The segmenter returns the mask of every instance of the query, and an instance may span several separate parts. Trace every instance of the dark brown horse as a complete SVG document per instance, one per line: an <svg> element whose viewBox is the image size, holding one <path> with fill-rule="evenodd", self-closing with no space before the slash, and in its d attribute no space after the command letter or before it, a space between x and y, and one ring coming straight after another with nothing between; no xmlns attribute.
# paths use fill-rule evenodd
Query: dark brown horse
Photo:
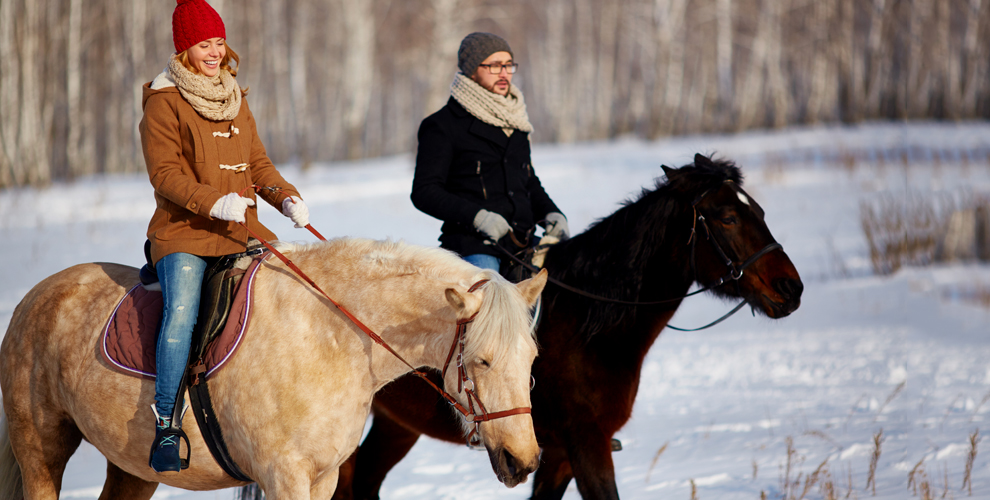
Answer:
<svg viewBox="0 0 990 500"><path fill-rule="evenodd" d="M798 308L803 287L799 274L766 227L763 209L743 190L740 170L731 163L697 155L693 164L677 169L664 168L667 180L580 234L551 248L544 263L553 278L591 294L628 301L654 304L627 305L592 299L549 284L543 294L544 315L538 331L540 351L533 368L536 383L532 393L533 417L538 441L543 449L542 463L535 475L532 499L560 499L572 477L584 499L618 499L611 453L611 437L629 420L638 389L643 359L692 285L713 286L711 291L718 296L744 299L752 308L771 318L783 318ZM368 436L351 460L353 476L343 466L336 498L375 499L387 472L410 450L421 434L463 444L465 435L455 413L421 381L406 375L382 389L374 398L374 421Z"/></svg>

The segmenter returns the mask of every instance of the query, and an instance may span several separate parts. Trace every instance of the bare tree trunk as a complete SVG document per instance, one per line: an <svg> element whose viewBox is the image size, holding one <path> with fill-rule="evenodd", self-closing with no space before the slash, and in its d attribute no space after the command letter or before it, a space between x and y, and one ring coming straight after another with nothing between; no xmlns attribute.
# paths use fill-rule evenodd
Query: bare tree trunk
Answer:
<svg viewBox="0 0 990 500"><path fill-rule="evenodd" d="M81 83L82 77L81 63L82 53L82 0L70 0L69 7L69 20L66 61L67 65L67 79L66 83L68 134L66 148L69 175L74 176L91 174L93 165L91 158L84 158L81 153L81 138L83 130L82 115Z"/></svg>
<svg viewBox="0 0 990 500"><path fill-rule="evenodd" d="M732 0L715 0L716 34L716 59L718 90L718 101L716 113L720 118L719 122L726 124L731 123L731 105L733 98L733 12Z"/></svg>
<svg viewBox="0 0 990 500"><path fill-rule="evenodd" d="M147 51L145 45L145 38L148 18L147 13L147 4L142 1L132 1L127 3L130 9L130 20L125 25L125 32L129 32L127 36L130 42L131 60L131 75L140 75L139 71L147 57ZM121 80L125 88L130 83L131 93L131 106L124 121L130 129L130 140L127 148L126 171L135 171L135 166L143 164L143 156L140 146L140 133L138 125L143 114L143 87L139 78L136 82L128 82L128 77Z"/></svg>
<svg viewBox="0 0 990 500"><path fill-rule="evenodd" d="M23 36L21 43L21 105L17 147L18 153L15 170L15 182L20 178L20 183L29 183L33 185L47 184L50 180L50 167L47 154L47 134L43 127L42 118L43 114L40 89L42 84L42 62L40 44L44 30L41 20L41 10L43 6L39 2L26 0L24 4L24 21L21 27Z"/></svg>
<svg viewBox="0 0 990 500"><path fill-rule="evenodd" d="M591 128L593 139L605 139L611 135L615 74L616 46L616 34L618 30L619 10L618 0L603 1L599 18L599 36L597 51L588 53L586 57L594 57L597 61L597 69L595 73L595 88L593 100L595 112ZM589 10L593 9L593 5L589 5Z"/></svg>
<svg viewBox="0 0 990 500"><path fill-rule="evenodd" d="M653 17L656 28L656 41L659 48L656 69L659 73L656 80L659 85L661 81L664 89L654 88L653 92L654 106L653 121L658 124L655 136L672 134L677 127L678 118L682 111L681 102L683 91L685 67L686 23L686 0L655 0Z"/></svg>
<svg viewBox="0 0 990 500"><path fill-rule="evenodd" d="M375 25L371 10L371 2L353 2L344 0L342 4L344 24L348 42L343 65L344 80L341 88L345 98L344 118L347 140L347 157L351 159L363 156L362 134L366 117L369 111L374 72L374 51Z"/></svg>
<svg viewBox="0 0 990 500"><path fill-rule="evenodd" d="M772 0L768 3L772 8L769 13L770 33L770 41L767 52L767 82L769 86L769 100L773 104L772 127L779 128L785 126L788 121L790 110L790 93L783 75L784 69L784 60L782 48L784 41L782 34L783 14L789 7L789 0Z"/></svg>
<svg viewBox="0 0 990 500"><path fill-rule="evenodd" d="M810 89L806 108L806 122L811 123L816 123L821 120L826 102L835 102L831 92L833 79L829 77L831 66L832 55L829 40L829 29L832 24L834 2L814 2L813 9L815 19L813 53L811 60L811 72Z"/></svg>
<svg viewBox="0 0 990 500"><path fill-rule="evenodd" d="M429 70L427 74L427 94L425 102L425 113L430 114L441 108L446 102L450 95L450 84L457 69L457 54L461 38L467 35L466 27L469 23L471 9L467 8L461 0L429 0L433 10L433 30L431 43L426 66Z"/></svg>
<svg viewBox="0 0 990 500"><path fill-rule="evenodd" d="M16 65L17 57L14 36L14 27L16 4L11 0L0 0L0 188L19 184L15 170L15 163L17 155L16 133L18 112L17 108L19 71Z"/></svg>
<svg viewBox="0 0 990 500"><path fill-rule="evenodd" d="M912 0L908 6L908 34L906 41L907 47L907 73L902 97L903 107L900 111L900 117L907 118L912 118L924 116L930 96L932 84L931 61L925 51L925 37L923 32L931 26L932 16L931 17L932 4L926 0Z"/></svg>
<svg viewBox="0 0 990 500"><path fill-rule="evenodd" d="M566 143L574 142L578 137L577 108L574 104L575 80L569 61L567 49L568 13L569 0L550 0L547 9L547 40L544 50L546 71L542 77L547 84L543 86L545 107L550 115L556 141Z"/></svg>
<svg viewBox="0 0 990 500"><path fill-rule="evenodd" d="M304 169L308 167L313 158L313 153L311 143L311 131L316 121L309 108L308 89L308 74L310 41L312 21L311 17L312 9L309 0L301 0L293 3L294 14L289 31L289 58L291 62L289 74L290 98L293 113L292 128L295 132L297 146L296 150Z"/></svg>
<svg viewBox="0 0 990 500"><path fill-rule="evenodd" d="M985 72L987 56L985 52L981 55L980 48L985 51L986 43L980 44L980 20L990 16L981 15L981 7L986 7L988 2L981 0L969 0L966 15L967 20L965 33L962 42L962 57L963 67L959 70L958 81L954 79L950 80L950 85L958 85L959 90L958 109L971 112L976 109L978 91L980 87L979 82L985 81L986 76ZM980 71L981 66L985 71ZM983 75L984 79L979 78Z"/></svg>
<svg viewBox="0 0 990 500"><path fill-rule="evenodd" d="M767 3L774 3L775 0L764 0L758 15L759 20L751 47L751 54L746 76L739 97L739 112L736 130L744 130L758 125L762 120L762 114L766 110L760 106L762 102L762 92L764 85L768 53L772 35L771 20L772 15Z"/></svg>
<svg viewBox="0 0 990 500"><path fill-rule="evenodd" d="M574 0L576 20L572 27L576 36L576 53L571 67L575 69L576 87L573 101L569 104L577 107L575 112L576 120L575 125L581 130L589 130L594 122L595 109L593 105L595 94L594 84L596 68L595 53L595 38L593 0ZM586 133L581 139L588 138Z"/></svg>
<svg viewBox="0 0 990 500"><path fill-rule="evenodd" d="M866 80L864 85L865 95L865 113L872 116L878 116L881 111L881 99L883 83L888 80L890 72L890 53L884 50L883 43L883 34L885 19L889 14L886 0L872 0L873 9L868 9L871 17L870 26L867 38L866 56L867 66L865 73Z"/></svg>
<svg viewBox="0 0 990 500"><path fill-rule="evenodd" d="M835 47L840 89L840 93L838 105L840 112L840 118L847 123L853 123L861 120L861 101L864 93L862 89L863 76L863 57L857 46L856 37L857 0L840 0L839 27L839 35L833 39L832 43Z"/></svg>

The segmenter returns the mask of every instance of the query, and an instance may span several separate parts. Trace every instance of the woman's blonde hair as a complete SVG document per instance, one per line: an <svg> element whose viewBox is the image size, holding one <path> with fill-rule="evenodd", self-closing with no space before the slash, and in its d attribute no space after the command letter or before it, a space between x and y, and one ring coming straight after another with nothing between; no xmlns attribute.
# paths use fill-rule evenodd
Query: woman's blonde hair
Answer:
<svg viewBox="0 0 990 500"><path fill-rule="evenodd" d="M225 48L225 54L220 63L220 68L228 71L232 76L236 77L239 64L239 57L235 51L224 40ZM194 73L199 74L199 70L192 65L189 61L188 53L188 49L176 55L183 66ZM233 67L229 64L232 59L235 65Z"/></svg>

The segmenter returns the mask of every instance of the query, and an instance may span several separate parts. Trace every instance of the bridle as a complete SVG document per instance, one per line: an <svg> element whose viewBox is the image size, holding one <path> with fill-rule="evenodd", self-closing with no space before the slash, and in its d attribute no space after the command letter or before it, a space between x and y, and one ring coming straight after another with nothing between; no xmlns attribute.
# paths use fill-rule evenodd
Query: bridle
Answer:
<svg viewBox="0 0 990 500"><path fill-rule="evenodd" d="M474 316L466 320L458 322L458 329L447 356L441 376L441 380L445 380L447 372L456 349L457 352L456 364L458 372L458 393L464 392L468 405L467 410L455 400L437 387L421 373L415 373L443 394L449 403L462 414L467 422L475 424L467 438L467 445L472 448L477 448L481 446L480 431L481 422L487 421L519 414L526 414L531 413L531 407L519 407L512 409L489 413L475 391L475 384L468 376L464 363L463 354L466 341L465 336L466 324L474 319ZM484 279L474 284L467 292L471 293L490 280Z"/></svg>
<svg viewBox="0 0 990 500"><path fill-rule="evenodd" d="M468 318L457 321L455 334L442 372L444 378L454 353L460 347L457 359L458 375L458 393L465 392L468 408L458 402L452 395L429 379L427 373L416 368L391 347L388 343L339 303L332 298L289 259L268 242L253 231L244 223L238 222L253 237L263 244L268 250L305 281L322 295L374 342L384 348L409 368L413 374L419 377L432 387L456 410L469 422L474 423L474 428L468 436L467 441L468 446L477 447L481 445L480 424L483 422L520 414L531 414L531 407L522 407L496 412L488 412L475 391L475 384L467 375L463 362L463 353L466 340L467 325L475 319L477 312ZM468 293L473 293L491 280L481 279L468 288ZM279 191L278 187L261 187L253 185L242 190L241 195L248 189ZM308 223L305 227L320 240L328 241Z"/></svg>
<svg viewBox="0 0 990 500"><path fill-rule="evenodd" d="M630 301L601 296L584 291L562 282L552 277L548 277L548 281L564 289L581 296L602 302L633 306L656 305L680 301L686 298L711 290L734 280L738 288L738 280L742 278L745 269L767 254L778 249L782 249L782 245L774 241L753 254L737 266L722 248L703 215L698 210L697 206L713 189L708 189L697 196L692 203L692 225L688 241L690 248L692 274L697 282L697 268L695 264L696 244L698 237L697 227L699 224L704 230L706 240L710 241L719 257L727 268L727 272L712 283L697 290L678 297L653 301ZM698 328L686 329L667 324L667 328L680 331L697 331L715 326L734 314L747 303L744 299L726 314L714 321ZM524 261L495 241L494 245L514 261L533 272L540 270ZM727 179L723 184L734 182Z"/></svg>

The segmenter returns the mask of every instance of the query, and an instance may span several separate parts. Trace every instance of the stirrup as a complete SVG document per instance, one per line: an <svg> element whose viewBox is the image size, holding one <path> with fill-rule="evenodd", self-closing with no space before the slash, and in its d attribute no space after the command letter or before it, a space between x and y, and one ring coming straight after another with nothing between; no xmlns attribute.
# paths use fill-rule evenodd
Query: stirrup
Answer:
<svg viewBox="0 0 990 500"><path fill-rule="evenodd" d="M186 434L181 428L181 420L188 409L188 405L185 406L180 416L180 420L177 424L173 419L169 420L169 426L163 428L158 425L165 420L159 414L155 405L150 405L156 418L156 435L149 453L149 468L155 450L163 440L173 437L177 437L182 441L176 442L176 446L180 446L181 442L185 440L187 452L185 458L180 456L180 470L184 470L189 468L191 453L191 444Z"/></svg>

